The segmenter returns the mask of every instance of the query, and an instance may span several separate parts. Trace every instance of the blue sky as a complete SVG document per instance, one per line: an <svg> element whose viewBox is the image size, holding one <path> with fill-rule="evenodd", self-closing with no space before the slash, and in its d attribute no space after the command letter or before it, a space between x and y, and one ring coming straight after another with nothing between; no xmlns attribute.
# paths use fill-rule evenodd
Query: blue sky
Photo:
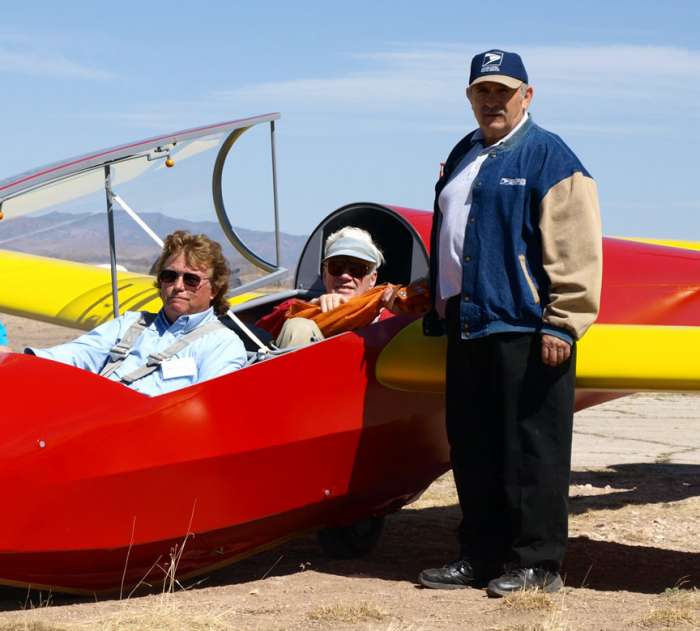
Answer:
<svg viewBox="0 0 700 631"><path fill-rule="evenodd" d="M463 94L471 55L493 47L521 52L536 92L531 110L536 122L564 137L598 181L605 234L700 239L700 1L595 1L580 4L560 2L384 2L185 2L28 2L4 3L0 37L0 81L2 97L0 179L56 160L164 132L273 111L283 113L278 128L279 191L283 230L307 234L321 218L339 206L356 201L373 201L430 209L437 167L457 140L475 125ZM245 166L260 164L263 176L246 178L238 194L242 205L254 210L252 219L234 218L240 224L258 228L259 210L269 208L262 136L240 144L252 158L238 157Z"/></svg>

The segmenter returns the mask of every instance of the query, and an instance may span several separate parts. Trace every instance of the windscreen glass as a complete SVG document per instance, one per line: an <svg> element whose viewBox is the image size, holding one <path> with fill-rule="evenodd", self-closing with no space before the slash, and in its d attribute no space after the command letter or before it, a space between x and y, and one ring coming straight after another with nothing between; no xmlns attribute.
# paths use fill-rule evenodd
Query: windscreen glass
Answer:
<svg viewBox="0 0 700 631"><path fill-rule="evenodd" d="M117 262L121 269L148 274L161 249L148 230L161 239L176 230L204 233L221 243L232 268L231 289L264 274L231 245L218 222L213 200L213 174L217 156L229 131L155 148L109 165L109 176L116 201L113 205ZM104 265L109 264L106 181L107 174L104 164L28 191L5 201L2 206L5 218L0 224L0 248L85 263ZM269 124L260 124L244 132L227 155L223 170L222 185L225 208L236 231L249 249L265 260L275 261L274 224ZM145 231L130 214L130 208L149 229Z"/></svg>

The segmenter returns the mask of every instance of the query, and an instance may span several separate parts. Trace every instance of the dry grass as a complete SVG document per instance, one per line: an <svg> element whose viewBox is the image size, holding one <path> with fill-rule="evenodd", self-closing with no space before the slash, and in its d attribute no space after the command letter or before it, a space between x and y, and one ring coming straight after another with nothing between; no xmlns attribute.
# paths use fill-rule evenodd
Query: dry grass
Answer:
<svg viewBox="0 0 700 631"><path fill-rule="evenodd" d="M35 592L36 596L33 596L31 589L28 589L23 606L24 609L40 609L49 607L53 605L53 593L49 591L45 593L43 591Z"/></svg>
<svg viewBox="0 0 700 631"><path fill-rule="evenodd" d="M485 631L571 631L572 628L565 622L564 622L554 617L541 622L537 622L529 624L522 624L506 627L490 627Z"/></svg>
<svg viewBox="0 0 700 631"><path fill-rule="evenodd" d="M233 624L235 611L231 607L224 608L218 612L214 609L193 612L186 602L177 598L178 594L186 591L177 578L177 570L188 539L192 535L189 527L188 532L181 543L172 546L168 559L161 563L159 558L150 569L156 569L163 573L161 593L150 599L141 599L137 602L131 601L131 596L141 584L146 584L147 574L128 595L123 595L124 586L123 580L117 607L94 616L75 622L48 623L39 621L31 621L31 616L39 614L40 608L45 610L54 603L51 592L45 598L40 591L38 605L28 598L24 605L28 615L25 620L9 622L0 627L0 631L91 631L96 628L102 631L181 631L185 629L189 631L226 631L234 628ZM194 513L196 506L193 506L190 527ZM125 563L124 575L127 568Z"/></svg>
<svg viewBox="0 0 700 631"><path fill-rule="evenodd" d="M241 614L252 615L270 615L279 614L283 612L283 608L280 606L275 606L271 607L248 608L241 610Z"/></svg>
<svg viewBox="0 0 700 631"><path fill-rule="evenodd" d="M554 604L551 598L545 593L539 590L531 591L520 591L512 593L502 599L502 606L513 611L523 612L538 611L546 611L554 609Z"/></svg>
<svg viewBox="0 0 700 631"><path fill-rule="evenodd" d="M676 608L659 608L651 611L639 621L640 626L647 628L653 628L676 629L681 625L693 625L696 619L694 615L691 611L675 609Z"/></svg>
<svg viewBox="0 0 700 631"><path fill-rule="evenodd" d="M49 624L41 622L12 621L14 622L4 623L0 624L0 631L66 631L66 627L59 625Z"/></svg>
<svg viewBox="0 0 700 631"><path fill-rule="evenodd" d="M134 615L117 618L101 619L76 625L56 627L56 631L84 631L95 629L102 631L230 631L235 628L230 620L213 620L201 615L191 616L186 616L171 614L160 614L156 615Z"/></svg>
<svg viewBox="0 0 700 631"><path fill-rule="evenodd" d="M366 626L367 631L428 631L429 627L418 624L407 623L403 621L399 621L393 620L386 624L379 625L371 623Z"/></svg>
<svg viewBox="0 0 700 631"><path fill-rule="evenodd" d="M513 613L526 618L537 618L534 620L523 622L513 626L489 629L489 631L569 631L573 628L566 619L564 601L566 591L561 591L555 596L549 595L540 590L515 592L505 597L500 601L500 605L504 612Z"/></svg>
<svg viewBox="0 0 700 631"><path fill-rule="evenodd" d="M645 628L664 629L697 628L695 624L700 624L700 593L697 589L687 590L676 587L668 590L660 596L661 604L653 606L647 614L637 621L638 625Z"/></svg>
<svg viewBox="0 0 700 631"><path fill-rule="evenodd" d="M92 631L98 629L102 631L202 631L229 631L235 628L235 611L231 609L223 609L217 612L217 608L211 608L206 611L191 608L188 603L175 598L164 599L155 598L138 602L123 601L122 606L74 621L62 621L58 623L52 623L30 620L35 611L27 611L27 619L0 624L0 631Z"/></svg>
<svg viewBox="0 0 700 631"><path fill-rule="evenodd" d="M387 614L379 609L375 605L364 602L357 605L352 605L336 604L328 606L319 607L310 611L307 615L308 618L315 621L356 623L366 621L381 621L387 618Z"/></svg>

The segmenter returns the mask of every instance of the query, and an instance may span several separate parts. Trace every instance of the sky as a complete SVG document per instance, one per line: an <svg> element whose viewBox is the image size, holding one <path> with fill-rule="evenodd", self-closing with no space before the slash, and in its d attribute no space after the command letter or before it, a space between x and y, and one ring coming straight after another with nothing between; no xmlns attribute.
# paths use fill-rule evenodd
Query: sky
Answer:
<svg viewBox="0 0 700 631"><path fill-rule="evenodd" d="M521 53L535 91L530 113L538 124L562 136L598 182L604 231L608 235L700 240L700 1L675 1L501 2L444 1L263 2L216 1L151 3L126 0L110 4L74 0L66 3L24 1L4 4L0 35L1 137L0 180L41 165L102 148L191 127L270 112L281 112L276 141L281 228L288 233L307 234L332 210L351 202L370 201L431 210L437 169L455 143L476 126L464 94L471 56L494 47ZM268 134L262 132L243 137L230 167L235 205L234 224L257 228L272 225Z"/></svg>

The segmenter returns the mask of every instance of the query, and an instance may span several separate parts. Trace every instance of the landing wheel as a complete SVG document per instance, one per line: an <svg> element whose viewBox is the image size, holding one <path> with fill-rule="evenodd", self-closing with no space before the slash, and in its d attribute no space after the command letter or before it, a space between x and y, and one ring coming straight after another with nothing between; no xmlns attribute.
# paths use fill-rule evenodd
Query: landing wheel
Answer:
<svg viewBox="0 0 700 631"><path fill-rule="evenodd" d="M384 516L379 517L370 517L359 521L349 526L326 528L319 530L317 534L318 540L325 554L331 558L342 559L352 559L361 557L371 552L378 542L384 526Z"/></svg>

